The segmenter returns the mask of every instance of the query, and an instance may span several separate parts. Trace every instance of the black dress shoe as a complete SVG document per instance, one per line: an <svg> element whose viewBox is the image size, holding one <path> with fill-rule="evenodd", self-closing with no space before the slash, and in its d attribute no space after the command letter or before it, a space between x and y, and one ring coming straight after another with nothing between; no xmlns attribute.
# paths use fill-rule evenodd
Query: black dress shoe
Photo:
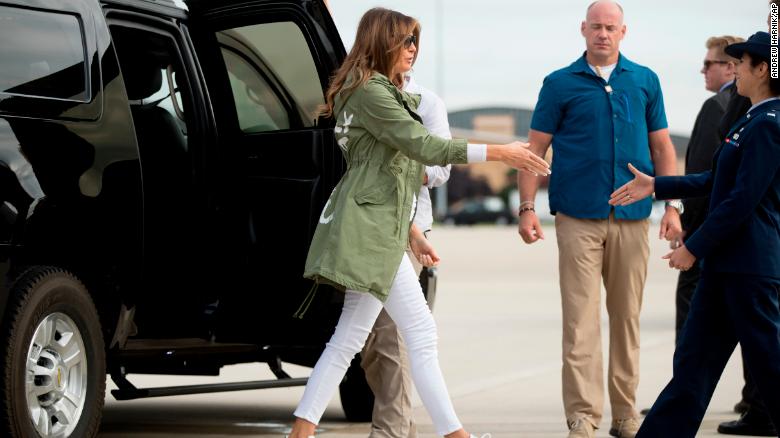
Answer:
<svg viewBox="0 0 780 438"><path fill-rule="evenodd" d="M734 412L741 415L746 413L750 408L750 404L748 403L743 399L742 398L734 407Z"/></svg>
<svg viewBox="0 0 780 438"><path fill-rule="evenodd" d="M770 436L777 437L778 435L774 426L770 419L764 414L756 414L752 411L748 411L739 419L734 421L721 423L718 427L718 432L722 434L737 435L766 436Z"/></svg>

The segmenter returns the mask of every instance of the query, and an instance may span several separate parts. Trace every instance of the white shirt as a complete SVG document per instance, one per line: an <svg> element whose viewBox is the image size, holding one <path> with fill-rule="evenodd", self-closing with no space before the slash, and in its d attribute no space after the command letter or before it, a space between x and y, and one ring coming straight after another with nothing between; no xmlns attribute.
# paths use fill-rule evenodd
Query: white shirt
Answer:
<svg viewBox="0 0 780 438"><path fill-rule="evenodd" d="M609 82L609 79L617 64L611 64L613 65L605 66L600 66L599 69L601 72L601 76L605 81ZM589 64L589 66L593 72L599 75L599 71L597 70L595 66Z"/></svg>
<svg viewBox="0 0 780 438"><path fill-rule="evenodd" d="M452 138L449 125L447 112L444 102L433 92L417 84L411 76L405 76L404 92L421 95L421 101L417 111L421 118L425 127L431 134L448 139ZM427 231L431 229L433 221L432 206L429 189L440 186L446 182L450 176L451 165L445 166L426 166L425 171L428 177L427 185L422 186L417 199L417 211L413 221L422 232Z"/></svg>

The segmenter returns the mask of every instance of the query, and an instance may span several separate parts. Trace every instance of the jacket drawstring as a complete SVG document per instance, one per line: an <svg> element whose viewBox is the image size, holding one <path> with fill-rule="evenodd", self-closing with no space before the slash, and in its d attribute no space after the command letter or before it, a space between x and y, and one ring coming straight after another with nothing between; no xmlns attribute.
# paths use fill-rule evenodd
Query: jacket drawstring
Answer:
<svg viewBox="0 0 780 438"><path fill-rule="evenodd" d="M315 296L319 286L319 283L315 281L304 300L299 307L297 311L293 314L293 318L299 319L303 319L304 315L308 310L311 304L314 300Z"/></svg>

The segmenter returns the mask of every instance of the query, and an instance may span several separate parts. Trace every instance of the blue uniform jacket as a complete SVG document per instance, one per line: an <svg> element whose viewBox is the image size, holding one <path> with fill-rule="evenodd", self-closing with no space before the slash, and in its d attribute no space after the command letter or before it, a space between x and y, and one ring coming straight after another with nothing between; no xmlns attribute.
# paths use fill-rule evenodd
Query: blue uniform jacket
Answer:
<svg viewBox="0 0 780 438"><path fill-rule="evenodd" d="M758 106L744 116L734 125L714 156L713 170L697 174L672 177L656 177L655 182L656 197L660 199L689 198L710 194L709 213L701 227L687 239L686 248L701 261L706 271L745 274L780 278L780 171L780 100L772 100Z"/></svg>

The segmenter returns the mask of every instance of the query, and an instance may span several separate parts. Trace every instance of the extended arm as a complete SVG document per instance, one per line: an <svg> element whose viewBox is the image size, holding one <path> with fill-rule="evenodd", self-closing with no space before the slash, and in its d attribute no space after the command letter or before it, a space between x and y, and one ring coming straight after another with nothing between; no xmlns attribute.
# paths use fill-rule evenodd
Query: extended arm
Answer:
<svg viewBox="0 0 780 438"><path fill-rule="evenodd" d="M430 134L421 123L414 119L385 86L368 83L366 91L362 96L362 117L365 128L378 140L387 145L397 149L412 159L427 165L438 165L443 166L447 164L480 161L500 161L512 167L533 173L545 175L549 173L549 167L545 161L529 151L524 143L516 142L504 145L487 145L481 158L470 158L480 156L471 152L480 148L478 145L468 145L465 140L448 140Z"/></svg>

